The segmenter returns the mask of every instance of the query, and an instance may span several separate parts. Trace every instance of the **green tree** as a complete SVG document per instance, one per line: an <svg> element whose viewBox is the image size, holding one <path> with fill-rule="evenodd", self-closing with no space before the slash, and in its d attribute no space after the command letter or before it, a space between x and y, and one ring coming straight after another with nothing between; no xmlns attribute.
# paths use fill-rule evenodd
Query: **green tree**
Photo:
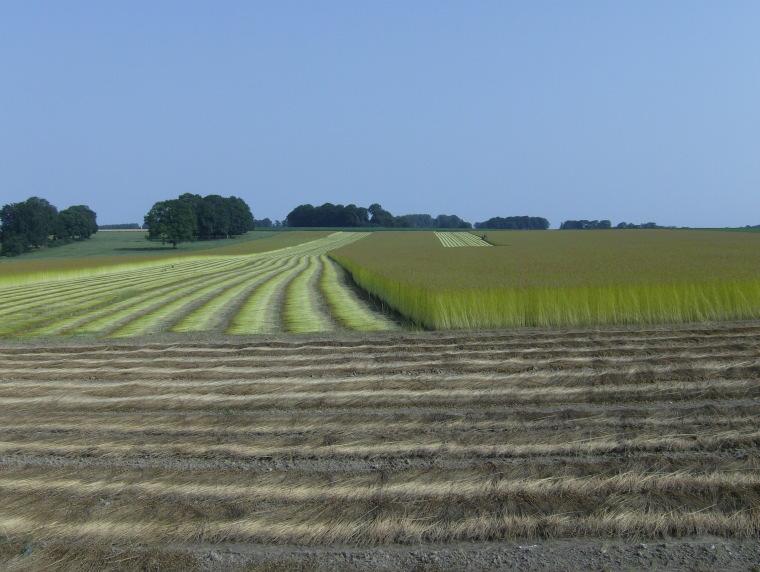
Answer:
<svg viewBox="0 0 760 572"><path fill-rule="evenodd" d="M0 240L2 244L2 252L6 255L16 255L34 248L46 247L55 235L58 223L58 210L46 200L38 197L32 197L23 202L7 204L0 211Z"/></svg>
<svg viewBox="0 0 760 572"><path fill-rule="evenodd" d="M234 196L232 196L226 199L228 205L229 213L229 234L233 236L243 234L249 231L254 230L255 226L254 218L250 208L244 200Z"/></svg>
<svg viewBox="0 0 760 572"><path fill-rule="evenodd" d="M179 199L157 202L145 217L145 224L148 229L148 240L160 240L164 243L170 243L175 249L179 243L193 240L197 232L197 226L196 215L193 211L191 204L187 201Z"/></svg>
<svg viewBox="0 0 760 572"><path fill-rule="evenodd" d="M208 239L225 238L230 235L230 210L228 200L219 195L209 195L202 198L196 212L198 237L202 239Z"/></svg>
<svg viewBox="0 0 760 572"><path fill-rule="evenodd" d="M394 216L388 211L384 210L380 204L374 203L368 209L369 214L371 215L370 224L382 227L394 227Z"/></svg>
<svg viewBox="0 0 760 572"><path fill-rule="evenodd" d="M63 210L59 212L56 233L56 238L68 240L80 240L90 238L91 235L97 232L98 228L95 212L85 205L75 205Z"/></svg>

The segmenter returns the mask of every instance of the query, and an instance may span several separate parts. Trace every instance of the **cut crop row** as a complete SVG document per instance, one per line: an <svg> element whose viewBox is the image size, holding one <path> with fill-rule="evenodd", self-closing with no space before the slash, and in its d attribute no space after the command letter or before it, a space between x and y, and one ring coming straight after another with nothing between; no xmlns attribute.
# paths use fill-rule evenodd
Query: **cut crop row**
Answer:
<svg viewBox="0 0 760 572"><path fill-rule="evenodd" d="M157 332L222 331L235 334L251 334L286 330L295 332L328 331L337 326L356 329L392 329L395 323L381 317L353 293L347 284L338 279L338 270L323 256L326 251L364 237L367 233L335 233L319 240L252 256L211 257L167 263L95 276L27 285L25 293L21 287L0 288L0 315L5 317L0 328L0 335L46 336L66 334L106 335L125 338ZM326 263L331 267L326 271L322 270Z"/></svg>

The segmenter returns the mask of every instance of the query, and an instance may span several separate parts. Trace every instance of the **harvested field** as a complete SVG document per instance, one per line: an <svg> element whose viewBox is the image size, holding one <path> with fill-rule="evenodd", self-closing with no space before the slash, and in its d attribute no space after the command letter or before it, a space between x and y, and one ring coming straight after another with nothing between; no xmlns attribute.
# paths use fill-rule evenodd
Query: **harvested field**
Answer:
<svg viewBox="0 0 760 572"><path fill-rule="evenodd" d="M400 333L326 337L187 339L179 341L43 342L0 345L0 531L10 549L0 551L2 567L34 568L52 563L118 567L119 554L137 568L151 559L184 569L303 563L301 545L309 546L316 567L348 567L345 554L374 555L350 562L360 569L411 567L396 547L422 543L432 552L460 548L474 553L467 564L484 566L495 541L557 549L566 538L584 542L662 542L664 547L705 542L731 543L735 560L713 561L736 567L745 566L760 533L760 323L646 329L443 333ZM314 258L293 263L304 270L284 288L305 311L285 313L285 319L304 331L328 319L323 308L301 300L301 293L320 281ZM599 567L616 567L599 553Z"/></svg>
<svg viewBox="0 0 760 572"><path fill-rule="evenodd" d="M337 232L324 237L267 252L245 255L183 257L126 268L118 267L91 275L71 278L43 279L27 283L0 287L0 337L82 336L129 337L166 332L196 332L215 331L220 333L243 334L282 332L298 333L347 329L366 330L396 329L396 323L367 303L343 277L343 272L324 256L327 251L365 237L367 233ZM341 301L341 307L331 312L336 299ZM294 239L298 239L298 233L289 233Z"/></svg>
<svg viewBox="0 0 760 572"><path fill-rule="evenodd" d="M477 246L475 247L492 246L487 242L480 237L475 235L468 232L434 232L443 247L468 247Z"/></svg>

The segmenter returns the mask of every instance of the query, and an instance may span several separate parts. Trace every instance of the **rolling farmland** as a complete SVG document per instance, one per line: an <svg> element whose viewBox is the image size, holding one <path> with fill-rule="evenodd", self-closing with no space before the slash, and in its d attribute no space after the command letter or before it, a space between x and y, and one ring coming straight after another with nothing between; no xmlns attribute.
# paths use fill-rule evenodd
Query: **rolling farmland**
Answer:
<svg viewBox="0 0 760 572"><path fill-rule="evenodd" d="M367 233L334 233L322 238L267 252L245 255L187 256L123 267L108 267L71 278L45 279L0 287L0 336L28 336L87 335L94 336L129 337L166 332L217 332L235 334L286 332L324 332L338 329L375 330L395 329L396 323L370 307L345 280L344 272L324 255L329 250L365 237ZM331 311L337 300L341 300L338 311Z"/></svg>
<svg viewBox="0 0 760 572"><path fill-rule="evenodd" d="M550 539L575 539L573 565L586 566L592 553L599 567L614 567L615 539L672 538L657 559L686 549L692 559L710 548L691 543L708 534L714 546L728 541L734 564L751 563L760 530L760 458L759 324L748 323L686 328L465 333L368 334L358 337L195 340L168 344L134 340L0 345L0 534L4 535L1 567L37 568L55 563L75 567L226 569L252 564L301 565L307 553L315 566L394 569L418 566L410 550L394 551L393 546L442 542L435 555L456 550L441 566L487 566L483 551L500 554ZM319 257L288 262L309 282ZM640 567L642 552L620 550L623 566ZM603 554L593 541L600 538L612 543ZM457 549L464 540L485 543Z"/></svg>

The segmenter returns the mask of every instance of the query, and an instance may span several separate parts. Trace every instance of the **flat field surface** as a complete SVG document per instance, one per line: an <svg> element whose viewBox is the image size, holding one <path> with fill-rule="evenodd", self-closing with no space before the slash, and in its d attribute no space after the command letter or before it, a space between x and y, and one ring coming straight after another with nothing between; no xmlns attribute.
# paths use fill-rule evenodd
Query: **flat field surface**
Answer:
<svg viewBox="0 0 760 572"><path fill-rule="evenodd" d="M705 231L653 230L613 230L609 231L472 231L475 235L483 237L498 248L444 248L433 232L393 232L373 233L368 239L339 249L335 255L358 261L364 266L396 278L402 278L413 285L431 286L440 289L451 288L573 286L645 283L716 281L728 279L760 279L760 234Z"/></svg>
<svg viewBox="0 0 760 572"><path fill-rule="evenodd" d="M460 333L407 333L295 338L50 343L0 344L0 567L26 569L52 567L187 569L282 568L417 569L506 567L628 569L656 564L666 569L748 569L756 563L760 528L760 385L760 323L668 328Z"/></svg>
<svg viewBox="0 0 760 572"><path fill-rule="evenodd" d="M84 269L78 274L54 273L21 283L0 283L0 337L83 336L129 337L164 332L188 333L209 332L236 334L268 333L282 331L297 333L347 329L358 330L396 329L396 323L376 310L349 284L343 271L325 255L331 249L366 237L366 233L335 233L299 244L297 233L287 233L294 245L258 253L218 254L183 256L102 268ZM250 251L250 244L280 241L266 238L230 247Z"/></svg>
<svg viewBox="0 0 760 572"><path fill-rule="evenodd" d="M416 322L431 328L474 327L551 326L614 323L654 323L753 318L760 316L760 234L701 231L637 230L614 230L610 231L472 231L495 246L491 248L445 248L433 233L375 233L366 240L340 248L330 255L349 270L358 284Z"/></svg>

